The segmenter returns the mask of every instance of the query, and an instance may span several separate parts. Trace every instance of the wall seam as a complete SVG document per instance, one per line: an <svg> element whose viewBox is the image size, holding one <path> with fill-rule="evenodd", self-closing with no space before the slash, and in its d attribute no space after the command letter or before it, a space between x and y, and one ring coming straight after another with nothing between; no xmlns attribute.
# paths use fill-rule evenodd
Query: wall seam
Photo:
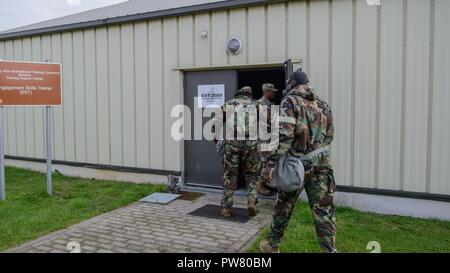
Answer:
<svg viewBox="0 0 450 273"><path fill-rule="evenodd" d="M307 0L306 5L307 3L306 10L306 35L306 60L306 69L308 73L310 71L311 49L311 4L310 0Z"/></svg>
<svg viewBox="0 0 450 273"><path fill-rule="evenodd" d="M265 35L265 62L268 62L268 47L269 43L268 32L268 6L266 5L264 6L265 16L264 18L265 22L265 31L264 29Z"/></svg>
<svg viewBox="0 0 450 273"><path fill-rule="evenodd" d="M226 38L227 40L230 36L230 10L228 10L226 11L227 19L227 38ZM229 66L230 62L230 54L227 53L227 63Z"/></svg>
<svg viewBox="0 0 450 273"><path fill-rule="evenodd" d="M4 111L4 118L3 116L5 122L3 123L4 129L4 142L5 150L4 148L5 154L9 154L9 147L8 142L5 141L7 134L8 134L7 129L8 128L7 123L8 120L6 108ZM2 41L3 47L2 57L1 55L0 57L1 59L6 60L6 41ZM6 127L6 131L5 129ZM9 139L8 140L9 142Z"/></svg>
<svg viewBox="0 0 450 273"><path fill-rule="evenodd" d="M54 129L55 127L55 111L53 107L52 110L52 142L53 148L51 149L53 158L56 158L56 130ZM50 37L50 54L52 62L54 62L53 55L53 46L51 38L51 35ZM43 121L44 127L43 131L45 131L45 119L44 114L45 116L45 112L44 110L42 111L43 115ZM45 143L45 132L43 132L43 140ZM42 35L40 38L42 44ZM62 66L62 62L61 65L61 70L63 69ZM63 89L61 85L62 91L61 93L63 93ZM61 71L61 75L63 72L64 71ZM41 60L42 58L42 53L41 55ZM62 98L62 94L61 95L61 100ZM42 46L41 49L42 51ZM63 106L58 106L61 107Z"/></svg>
<svg viewBox="0 0 450 273"><path fill-rule="evenodd" d="M62 128L63 134L63 158L66 159L66 141L65 134L66 136L65 127L66 129L65 116L64 103L65 101L64 96L64 92L63 93L62 98L63 104L61 109L62 113L62 118L63 130ZM64 35L60 34L59 33L60 52L61 63L63 64L64 62L63 45L62 36ZM45 120L45 111L43 111L43 120ZM53 39L51 35L50 40L51 44L54 44L52 43ZM45 132L43 133L44 135L44 142L45 140ZM64 86L63 86L63 90L64 90ZM53 54L53 52L50 53ZM64 81L63 84L64 85Z"/></svg>
<svg viewBox="0 0 450 273"><path fill-rule="evenodd" d="M133 43L133 94L134 92L133 100L134 106L133 104L134 125L134 161L135 159L134 166L136 167L138 166L137 147L137 112L136 97L137 93L136 84L136 36L136 24L134 23L132 24L133 28L132 27L133 35L132 39Z"/></svg>
<svg viewBox="0 0 450 273"><path fill-rule="evenodd" d="M17 156L19 154L18 145L17 122L17 107L14 107L14 121L15 139L16 148L15 151ZM12 46L13 56L13 60L16 60L16 52L14 44L14 40L13 39Z"/></svg>
<svg viewBox="0 0 450 273"><path fill-rule="evenodd" d="M23 125L24 141L24 145L25 149L24 150L24 154L27 155L28 149L27 141L27 137L26 118L26 109L22 106L20 106L19 110L21 110L23 119ZM22 38L18 40L20 40L21 50L21 56L20 60L23 61L24 61L24 39L26 38Z"/></svg>
<svg viewBox="0 0 450 273"><path fill-rule="evenodd" d="M401 107L401 125L400 144L401 142L400 149L400 173L399 190L404 190L405 178L405 135L406 101L406 87L407 53L407 41L408 35L407 30L408 32L407 19L407 0L403 0L403 19L402 52L402 74Z"/></svg>
<svg viewBox="0 0 450 273"><path fill-rule="evenodd" d="M23 119L24 138L25 154L26 155L28 154L29 146L28 148L27 140L28 136L27 132L26 119L26 109L25 107L21 107ZM21 61L26 61L24 55L24 42L26 38L22 38L21 41Z"/></svg>
<svg viewBox="0 0 450 273"><path fill-rule="evenodd" d="M107 56L106 60L107 66L107 84L108 90L107 88L108 104L108 132L109 144L108 151L109 163L112 164L112 158L111 139L111 103L110 88L111 84L110 82L111 78L110 74L111 74L110 62L109 58L110 52L110 42L109 44L110 37L109 32L110 34L110 28L106 26L106 42L107 46L106 48L107 52L106 56Z"/></svg>
<svg viewBox="0 0 450 273"><path fill-rule="evenodd" d="M146 33L147 37L146 42L146 51L147 73L146 82L147 86L147 90L146 90L148 95L147 102L149 107L148 108L148 113L147 111L148 119L148 128L147 132L148 136L148 149L147 153L148 161L148 166L150 169L151 163L151 120L150 116L151 112L150 108L151 102L151 93L150 72L150 38L150 22L146 22Z"/></svg>
<svg viewBox="0 0 450 273"><path fill-rule="evenodd" d="M209 65L212 66L213 64L213 58L212 41L213 40L212 33L212 14L210 11L209 16L208 30L208 34L209 40L208 38L209 48ZM180 65L179 61L180 57L179 59L180 56L177 57L178 66ZM179 45L179 36L177 36L178 42L178 47Z"/></svg>
<svg viewBox="0 0 450 273"><path fill-rule="evenodd" d="M333 27L334 29L333 22L333 2L334 1L330 0L328 1L329 7L328 12L329 12L328 33L328 102L331 106L333 103L332 83L333 81L333 68L332 70L333 62Z"/></svg>
<svg viewBox="0 0 450 273"><path fill-rule="evenodd" d="M165 44L164 39L165 34L164 32L165 26L165 22L163 18L161 21L161 35L160 39L161 43L161 57L162 85L162 89L163 93L162 98L162 117L164 117L165 111L165 95L164 97L166 85L165 82L165 69L164 71L165 65L164 66L165 58L165 50L164 46ZM165 140L164 133L165 135L164 128L165 130L164 123L163 121L162 127L163 129L161 133L162 139L162 147L163 151L162 156L162 160L163 168L167 167L166 166L165 158Z"/></svg>
<svg viewBox="0 0 450 273"><path fill-rule="evenodd" d="M193 50L192 48L193 54L193 66L196 67L197 63L196 59L197 57L196 50L197 46L196 35L196 14L192 15L192 42Z"/></svg>
<svg viewBox="0 0 450 273"><path fill-rule="evenodd" d="M245 9L245 59L246 63L249 63L249 27L249 10L247 6Z"/></svg>
<svg viewBox="0 0 450 273"><path fill-rule="evenodd" d="M35 109L38 107L34 106L30 109L32 110L32 114L33 126L32 125L33 131L33 139L32 137L33 143L33 156L36 157L37 157L36 150L36 136L35 127L36 123L35 116ZM30 54L31 61L34 61L35 57L34 55L33 44L33 38L30 37L30 44L31 56ZM54 124L53 122L52 124ZM53 152L53 149L52 150Z"/></svg>
<svg viewBox="0 0 450 273"><path fill-rule="evenodd" d="M86 85L86 38L85 34L86 35L85 30L83 30L83 57L83 87L84 107L84 129L85 147L85 162L88 162L88 153L87 144L88 140L87 135L87 114Z"/></svg>
<svg viewBox="0 0 450 273"><path fill-rule="evenodd" d="M93 50L94 56L94 63L95 67L94 71L95 75L95 84L96 112L96 162L100 164L99 159L99 134L98 130L99 126L99 118L98 109L99 111L98 102L98 75L97 70L98 70L97 49L97 28L96 28L92 31L94 31L94 52Z"/></svg>
<svg viewBox="0 0 450 273"><path fill-rule="evenodd" d="M433 123L434 91L434 59L435 51L434 53L435 39L435 30L436 24L435 20L436 8L436 0L430 0L430 33L429 56L429 71L428 104L428 109L427 144L427 152L426 175L426 192L429 193L431 189L431 172L432 150Z"/></svg>
<svg viewBox="0 0 450 273"><path fill-rule="evenodd" d="M122 35L123 25L120 25L119 30L119 42L120 70L120 93L121 103L120 101L121 107L121 164L125 166L124 153L124 125L123 127L124 121L124 113L123 92L123 50Z"/></svg>
<svg viewBox="0 0 450 273"><path fill-rule="evenodd" d="M355 116L356 111L355 107L356 85L356 23L357 17L356 0L353 0L352 10L353 8L352 17L352 74L351 79L352 77L351 104L351 144L350 159L351 163L350 166L355 166L355 135L356 131ZM355 170L356 169L352 168L351 179L351 186L355 186Z"/></svg>
<svg viewBox="0 0 450 273"><path fill-rule="evenodd" d="M374 187L377 188L379 187L379 176L380 140L380 128L381 124L380 115L380 104L381 96L380 92L381 84L380 79L381 81L381 18L381 6L377 6L377 34L376 41L377 39L376 52L376 88L375 111L375 115L376 119L375 126L375 145L374 149L375 153L374 157Z"/></svg>
<svg viewBox="0 0 450 273"><path fill-rule="evenodd" d="M289 11L288 13L289 4L290 3L286 2L284 4L284 10L285 18L284 22L285 36L285 51L284 58L286 61L289 57L289 18Z"/></svg>
<svg viewBox="0 0 450 273"><path fill-rule="evenodd" d="M74 47L73 32L71 32L71 56L72 62L71 60L72 70L72 96L73 112L72 110L73 118L73 125L74 133L73 131L74 141L74 157L76 161L77 155L77 141L76 137L77 133L76 122L76 113L75 108L76 110L75 99L75 87L74 78L75 73L74 56Z"/></svg>

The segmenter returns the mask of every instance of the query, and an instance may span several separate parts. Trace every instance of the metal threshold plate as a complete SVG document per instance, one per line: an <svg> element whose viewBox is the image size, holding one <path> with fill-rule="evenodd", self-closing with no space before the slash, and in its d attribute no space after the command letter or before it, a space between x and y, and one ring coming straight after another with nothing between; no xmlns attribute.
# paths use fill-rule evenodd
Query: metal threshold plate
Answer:
<svg viewBox="0 0 450 273"><path fill-rule="evenodd" d="M149 203L167 204L181 196L179 194L161 193L154 193L150 195L139 200L140 202Z"/></svg>

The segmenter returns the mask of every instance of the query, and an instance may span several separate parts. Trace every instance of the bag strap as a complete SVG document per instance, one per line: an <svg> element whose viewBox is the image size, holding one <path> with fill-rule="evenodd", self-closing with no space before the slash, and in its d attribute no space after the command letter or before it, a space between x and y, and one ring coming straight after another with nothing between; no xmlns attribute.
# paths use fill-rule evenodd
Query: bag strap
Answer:
<svg viewBox="0 0 450 273"><path fill-rule="evenodd" d="M301 160L308 160L323 153L327 151L329 146L325 146L315 150L314 151L299 158Z"/></svg>

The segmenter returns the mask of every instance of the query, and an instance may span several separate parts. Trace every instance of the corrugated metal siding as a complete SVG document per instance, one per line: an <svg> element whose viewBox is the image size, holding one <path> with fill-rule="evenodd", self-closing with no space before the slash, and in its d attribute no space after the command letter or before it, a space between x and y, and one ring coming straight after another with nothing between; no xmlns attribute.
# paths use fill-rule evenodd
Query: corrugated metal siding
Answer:
<svg viewBox="0 0 450 273"><path fill-rule="evenodd" d="M6 59L63 62L63 107L53 108L54 136L54 158L60 160L95 163L156 169L183 170L182 144L172 140L170 134L172 106L183 102L182 73L173 67L196 67L251 64L270 62L282 62L287 58L302 59L304 68L310 73L312 83L333 106L337 131L332 153L338 183L342 185L433 193L450 194L450 124L447 119L450 114L447 106L449 102L450 40L450 5L448 0L388 0L379 7L367 5L365 0L296 1L207 13L56 34L0 42L0 55ZM24 108L17 107L6 110L6 154L42 158L44 154L43 109L38 107ZM240 36L246 45L244 51L238 56L227 56L224 47L226 39L232 35ZM209 31L208 39L199 38L202 31Z"/></svg>

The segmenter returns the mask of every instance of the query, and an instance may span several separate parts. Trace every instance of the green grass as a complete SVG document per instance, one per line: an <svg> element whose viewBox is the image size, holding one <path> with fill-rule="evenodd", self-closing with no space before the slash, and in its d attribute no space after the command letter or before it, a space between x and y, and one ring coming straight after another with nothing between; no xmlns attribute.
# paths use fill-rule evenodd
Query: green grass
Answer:
<svg viewBox="0 0 450 273"><path fill-rule="evenodd" d="M73 178L66 177L56 173L53 177L53 196L48 196L46 192L46 179L44 174L16 168L6 167L6 190L7 200L0 203L0 251L20 244L101 214L134 202L151 193L164 190L164 185L140 185L129 183Z"/></svg>
<svg viewBox="0 0 450 273"><path fill-rule="evenodd" d="M450 222L431 220L418 219L409 217L389 216L360 212L347 208L337 208L336 214L337 218L337 247L339 252L362 253L371 251L366 249L368 242L373 241L379 242L381 246L381 252L386 253L411 253L418 252L423 253L450 252ZM306 203L299 203L296 208L290 222L280 249L281 251L286 253L290 252L312 253L321 252L316 239L313 222L310 210ZM264 228L261 235L248 251L252 253L259 252L259 241L267 236L268 228Z"/></svg>

